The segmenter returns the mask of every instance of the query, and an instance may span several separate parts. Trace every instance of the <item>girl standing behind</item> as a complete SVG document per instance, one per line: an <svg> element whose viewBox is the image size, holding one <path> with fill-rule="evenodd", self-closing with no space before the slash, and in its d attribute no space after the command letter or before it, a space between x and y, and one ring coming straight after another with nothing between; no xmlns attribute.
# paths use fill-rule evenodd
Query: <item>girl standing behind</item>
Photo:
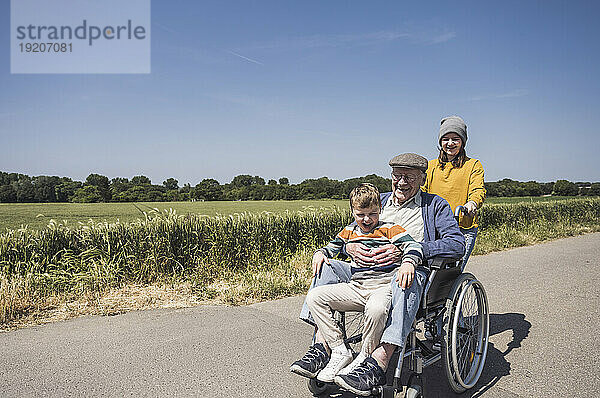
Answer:
<svg viewBox="0 0 600 398"><path fill-rule="evenodd" d="M460 265L463 271L474 246L478 228L477 219L477 209L482 206L485 198L484 177L484 170L479 160L470 158L466 155L465 148L467 140L467 127L463 119L457 116L450 116L442 119L438 139L440 150L438 158L429 161L426 180L422 188L426 192L436 194L447 200L451 207L453 212L458 205L463 205L467 213L460 216L459 225L461 232L465 235L466 245L465 254Z"/></svg>

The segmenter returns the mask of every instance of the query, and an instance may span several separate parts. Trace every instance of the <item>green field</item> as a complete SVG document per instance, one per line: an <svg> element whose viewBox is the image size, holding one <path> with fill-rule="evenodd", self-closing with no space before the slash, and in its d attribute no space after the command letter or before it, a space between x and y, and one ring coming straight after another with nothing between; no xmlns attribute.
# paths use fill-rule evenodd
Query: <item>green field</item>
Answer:
<svg viewBox="0 0 600 398"><path fill-rule="evenodd" d="M114 222L118 220L122 222L127 222L144 217L143 212L148 212L155 208L162 212L171 208L179 214L186 214L190 213L210 216L221 215L228 215L245 212L256 213L264 212L281 213L288 211L296 212L311 208L346 208L348 205L346 200L314 200L312 201L266 201L180 202L115 203L92 203L88 204L70 203L0 204L0 231L7 229L16 229L26 226L30 229L41 229L45 227L53 220L71 227L76 227L81 223L86 223L91 219L97 222L101 221ZM487 198L485 203L503 203L536 202L563 200L573 197L516 197L512 198Z"/></svg>
<svg viewBox="0 0 600 398"><path fill-rule="evenodd" d="M172 209L183 215L190 213L209 216L222 215L230 215L243 212L258 213L264 212L281 213L288 211L296 212L312 208L323 208L346 207L348 202L340 200L314 200L312 201L248 201L188 202L158 202L132 203L91 203L87 204L75 203L0 204L0 231L7 229L16 229L26 226L31 229L40 229L45 227L53 220L71 227L77 227L79 223L86 223L91 219L96 222L103 221L114 222L118 220L122 222L128 222L140 218L145 218L143 212L149 212L155 209L162 211Z"/></svg>

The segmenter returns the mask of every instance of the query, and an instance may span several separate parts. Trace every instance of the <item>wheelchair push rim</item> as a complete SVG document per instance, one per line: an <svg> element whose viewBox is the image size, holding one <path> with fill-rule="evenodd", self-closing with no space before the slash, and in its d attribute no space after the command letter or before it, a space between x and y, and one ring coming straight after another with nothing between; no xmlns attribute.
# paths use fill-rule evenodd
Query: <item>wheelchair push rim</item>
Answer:
<svg viewBox="0 0 600 398"><path fill-rule="evenodd" d="M444 361L449 384L454 391L460 393L473 387L477 382L483 370L486 357L489 333L489 308L486 294L482 284L471 274L465 273L460 276L451 294L448 298L448 303L450 307L445 325L447 332L444 339Z"/></svg>

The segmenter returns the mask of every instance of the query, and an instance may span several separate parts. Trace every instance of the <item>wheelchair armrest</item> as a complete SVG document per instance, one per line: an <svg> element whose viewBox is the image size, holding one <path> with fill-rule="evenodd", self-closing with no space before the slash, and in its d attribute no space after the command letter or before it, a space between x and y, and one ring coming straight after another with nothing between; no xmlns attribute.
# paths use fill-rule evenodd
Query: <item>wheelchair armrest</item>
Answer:
<svg viewBox="0 0 600 398"><path fill-rule="evenodd" d="M457 266L460 260L458 259L439 257L441 256L435 256L431 261L430 265L431 269L437 269L435 270L451 268Z"/></svg>

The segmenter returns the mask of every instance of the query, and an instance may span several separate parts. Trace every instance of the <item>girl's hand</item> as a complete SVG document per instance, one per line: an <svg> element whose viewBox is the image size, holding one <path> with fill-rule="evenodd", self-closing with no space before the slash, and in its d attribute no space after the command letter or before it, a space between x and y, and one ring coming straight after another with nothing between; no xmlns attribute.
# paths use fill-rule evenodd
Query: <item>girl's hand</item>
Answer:
<svg viewBox="0 0 600 398"><path fill-rule="evenodd" d="M475 215L476 211L477 211L477 207L476 203L472 201L469 201L463 206L470 215Z"/></svg>

